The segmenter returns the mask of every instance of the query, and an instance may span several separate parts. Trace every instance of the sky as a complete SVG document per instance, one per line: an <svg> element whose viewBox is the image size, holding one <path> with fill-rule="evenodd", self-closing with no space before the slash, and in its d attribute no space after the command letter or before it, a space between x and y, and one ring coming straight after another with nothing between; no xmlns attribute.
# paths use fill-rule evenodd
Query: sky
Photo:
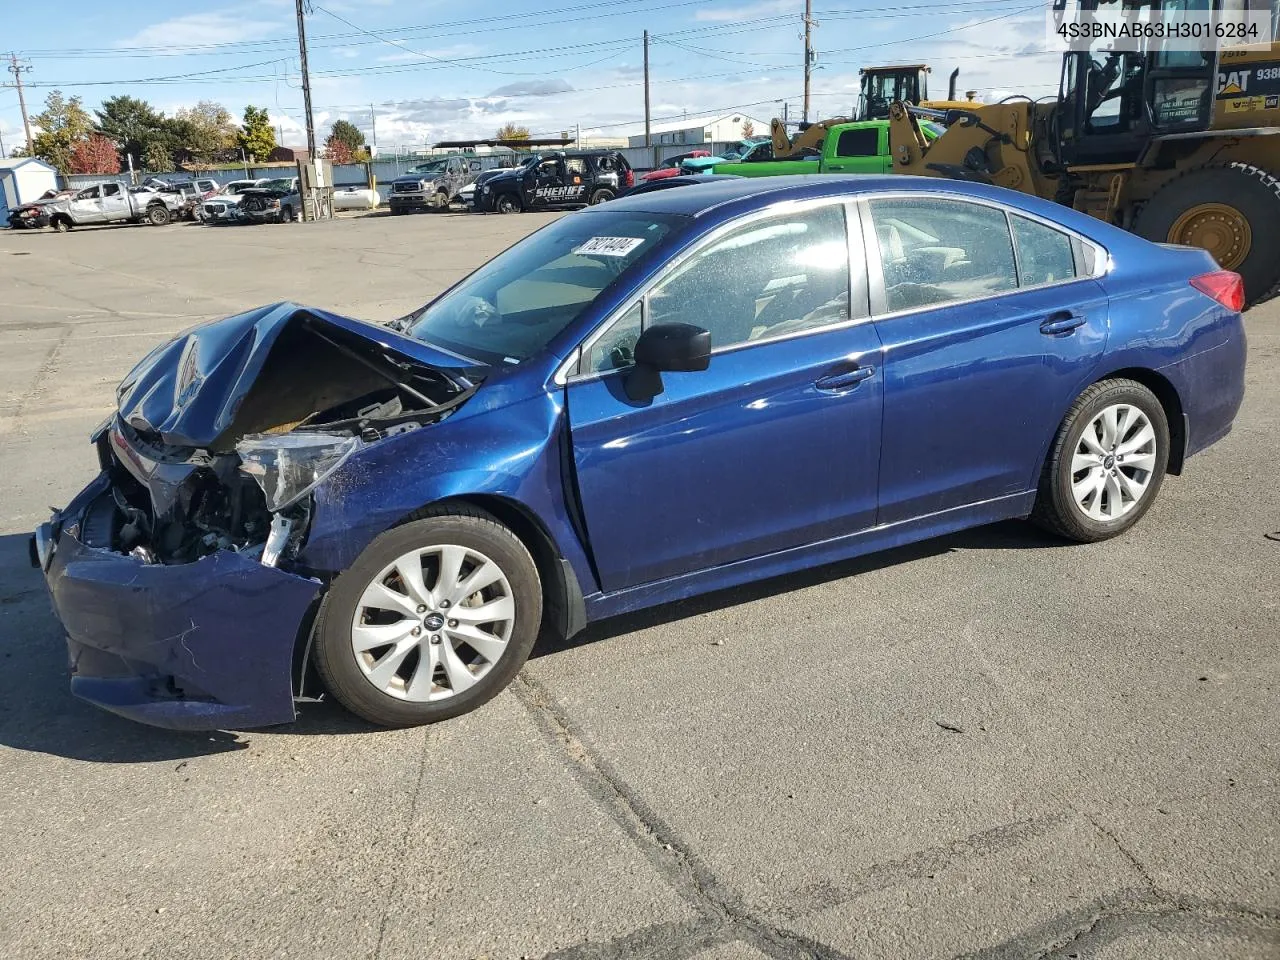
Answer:
<svg viewBox="0 0 1280 960"><path fill-rule="evenodd" d="M334 119L348 119L384 152L450 139L490 136L509 120L545 135L620 136L643 132L643 30L650 30L651 116L657 120L741 112L765 121L787 109L793 121L801 114L804 0L545 0L493 0L475 5L427 0L311 0L306 25L317 137L322 141ZM25 79L29 112L37 114L51 88L81 97L89 110L119 93L143 98L168 114L203 99L223 103L239 118L247 104L265 106L287 145L305 145L294 0L208 1L196 12L153 0L108 5L92 0L61 0L55 21L39 3L7 5L0 42L30 63ZM988 103L1018 91L1038 98L1056 91L1060 54L1046 50L1043 0L904 0L895 5L859 0L813 0L815 62L810 119L849 114L856 103L859 66L917 62L931 64L930 94L944 98L950 71L960 68L959 91L974 89ZM0 87L0 133L7 149L20 143L22 125L16 91Z"/></svg>

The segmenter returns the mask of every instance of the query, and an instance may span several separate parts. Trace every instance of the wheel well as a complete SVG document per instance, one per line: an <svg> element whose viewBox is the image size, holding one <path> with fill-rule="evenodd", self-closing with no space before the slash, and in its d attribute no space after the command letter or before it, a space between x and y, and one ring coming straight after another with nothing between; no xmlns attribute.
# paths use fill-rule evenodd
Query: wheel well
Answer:
<svg viewBox="0 0 1280 960"><path fill-rule="evenodd" d="M402 519L398 526L418 518L424 510L446 509L451 505L464 505L487 512L514 533L530 552L538 571L542 589L544 614L539 637L540 642L545 638L567 639L585 626L585 610L581 588L572 567L564 558L552 535L535 515L520 503L502 496L473 494L436 501Z"/></svg>
<svg viewBox="0 0 1280 960"><path fill-rule="evenodd" d="M1155 371L1143 368L1125 368L1108 373L1099 380L1128 379L1139 383L1151 390L1160 402L1167 418L1170 434L1170 449L1166 473L1177 476L1181 474L1184 460L1186 445L1186 424L1182 405L1176 390L1170 381Z"/></svg>

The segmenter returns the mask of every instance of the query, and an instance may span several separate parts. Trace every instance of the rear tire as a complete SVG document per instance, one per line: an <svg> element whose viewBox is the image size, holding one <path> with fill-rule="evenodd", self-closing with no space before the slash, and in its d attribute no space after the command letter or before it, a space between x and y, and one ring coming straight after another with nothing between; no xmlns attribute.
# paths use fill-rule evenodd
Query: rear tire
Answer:
<svg viewBox="0 0 1280 960"><path fill-rule="evenodd" d="M516 676L533 647L541 625L542 593L537 568L524 544L507 528L483 511L461 506L452 509L428 510L422 518L384 532L337 578L325 599L315 625L316 666L328 690L351 712L381 726L404 727L441 721L470 711L494 697ZM483 606L500 618L497 622L461 615ZM475 573L489 584L465 597L461 595ZM417 586L397 572L416 568ZM451 577L444 574L447 553L455 558ZM468 646L467 634L475 638L475 647Z"/></svg>
<svg viewBox="0 0 1280 960"><path fill-rule="evenodd" d="M1170 435L1166 416L1161 403L1147 387L1128 379L1111 379L1092 384L1075 400L1059 428L1043 468L1031 520L1040 527L1079 543L1095 542L1118 536L1138 522L1155 500L1166 471L1170 447ZM1114 412L1111 424L1118 428L1109 432L1105 420Z"/></svg>
<svg viewBox="0 0 1280 960"><path fill-rule="evenodd" d="M613 199L614 195L610 190L601 188L595 191L591 194L589 201L589 205L597 205Z"/></svg>
<svg viewBox="0 0 1280 960"><path fill-rule="evenodd" d="M157 226L161 226L169 224L172 218L171 214L168 208L161 204L155 204L147 209L146 216L147 221L152 225Z"/></svg>
<svg viewBox="0 0 1280 960"><path fill-rule="evenodd" d="M1199 168L1180 175L1160 188L1138 214L1134 231L1146 239L1158 242L1180 242L1182 232L1195 230L1198 222L1201 230L1219 239L1218 250L1209 251L1226 260L1221 265L1240 274L1244 280L1247 304L1251 306L1280 292L1280 178L1250 164L1236 162L1224 165Z"/></svg>

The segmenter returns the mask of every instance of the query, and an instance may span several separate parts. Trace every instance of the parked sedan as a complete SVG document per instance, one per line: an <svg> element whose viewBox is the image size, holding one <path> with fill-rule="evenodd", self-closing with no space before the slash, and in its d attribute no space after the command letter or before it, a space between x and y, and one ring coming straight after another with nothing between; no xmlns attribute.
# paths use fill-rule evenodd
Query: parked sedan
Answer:
<svg viewBox="0 0 1280 960"><path fill-rule="evenodd" d="M1151 508L1165 478L1228 432L1244 395L1242 282L1197 249L1157 246L1071 209L1011 191L963 182L867 176L728 180L632 197L559 218L389 328L283 302L194 328L152 351L119 385L117 411L94 433L101 473L35 534L32 546L69 639L73 692L108 711L177 728L245 727L293 720L296 697L314 694L313 667L332 696L371 722L393 726L438 721L476 708L511 682L540 634L565 637L602 618L1007 518L1028 517L1055 536L1084 543L1125 533Z"/></svg>
<svg viewBox="0 0 1280 960"><path fill-rule="evenodd" d="M701 158L708 158L712 156L708 150L695 150L690 152L667 158L660 166L643 174L639 179L643 183L673 177L680 175L683 161Z"/></svg>

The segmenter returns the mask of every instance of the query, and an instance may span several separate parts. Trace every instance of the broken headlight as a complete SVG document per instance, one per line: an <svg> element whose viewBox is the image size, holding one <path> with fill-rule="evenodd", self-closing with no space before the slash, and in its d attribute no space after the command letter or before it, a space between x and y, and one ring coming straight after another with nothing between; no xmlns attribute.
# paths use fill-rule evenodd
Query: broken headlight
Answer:
<svg viewBox="0 0 1280 960"><path fill-rule="evenodd" d="M247 436L235 446L241 460L241 471L254 479L263 491L268 509L276 512L295 503L325 480L362 444L358 438L311 432L295 432L278 435L260 434Z"/></svg>

